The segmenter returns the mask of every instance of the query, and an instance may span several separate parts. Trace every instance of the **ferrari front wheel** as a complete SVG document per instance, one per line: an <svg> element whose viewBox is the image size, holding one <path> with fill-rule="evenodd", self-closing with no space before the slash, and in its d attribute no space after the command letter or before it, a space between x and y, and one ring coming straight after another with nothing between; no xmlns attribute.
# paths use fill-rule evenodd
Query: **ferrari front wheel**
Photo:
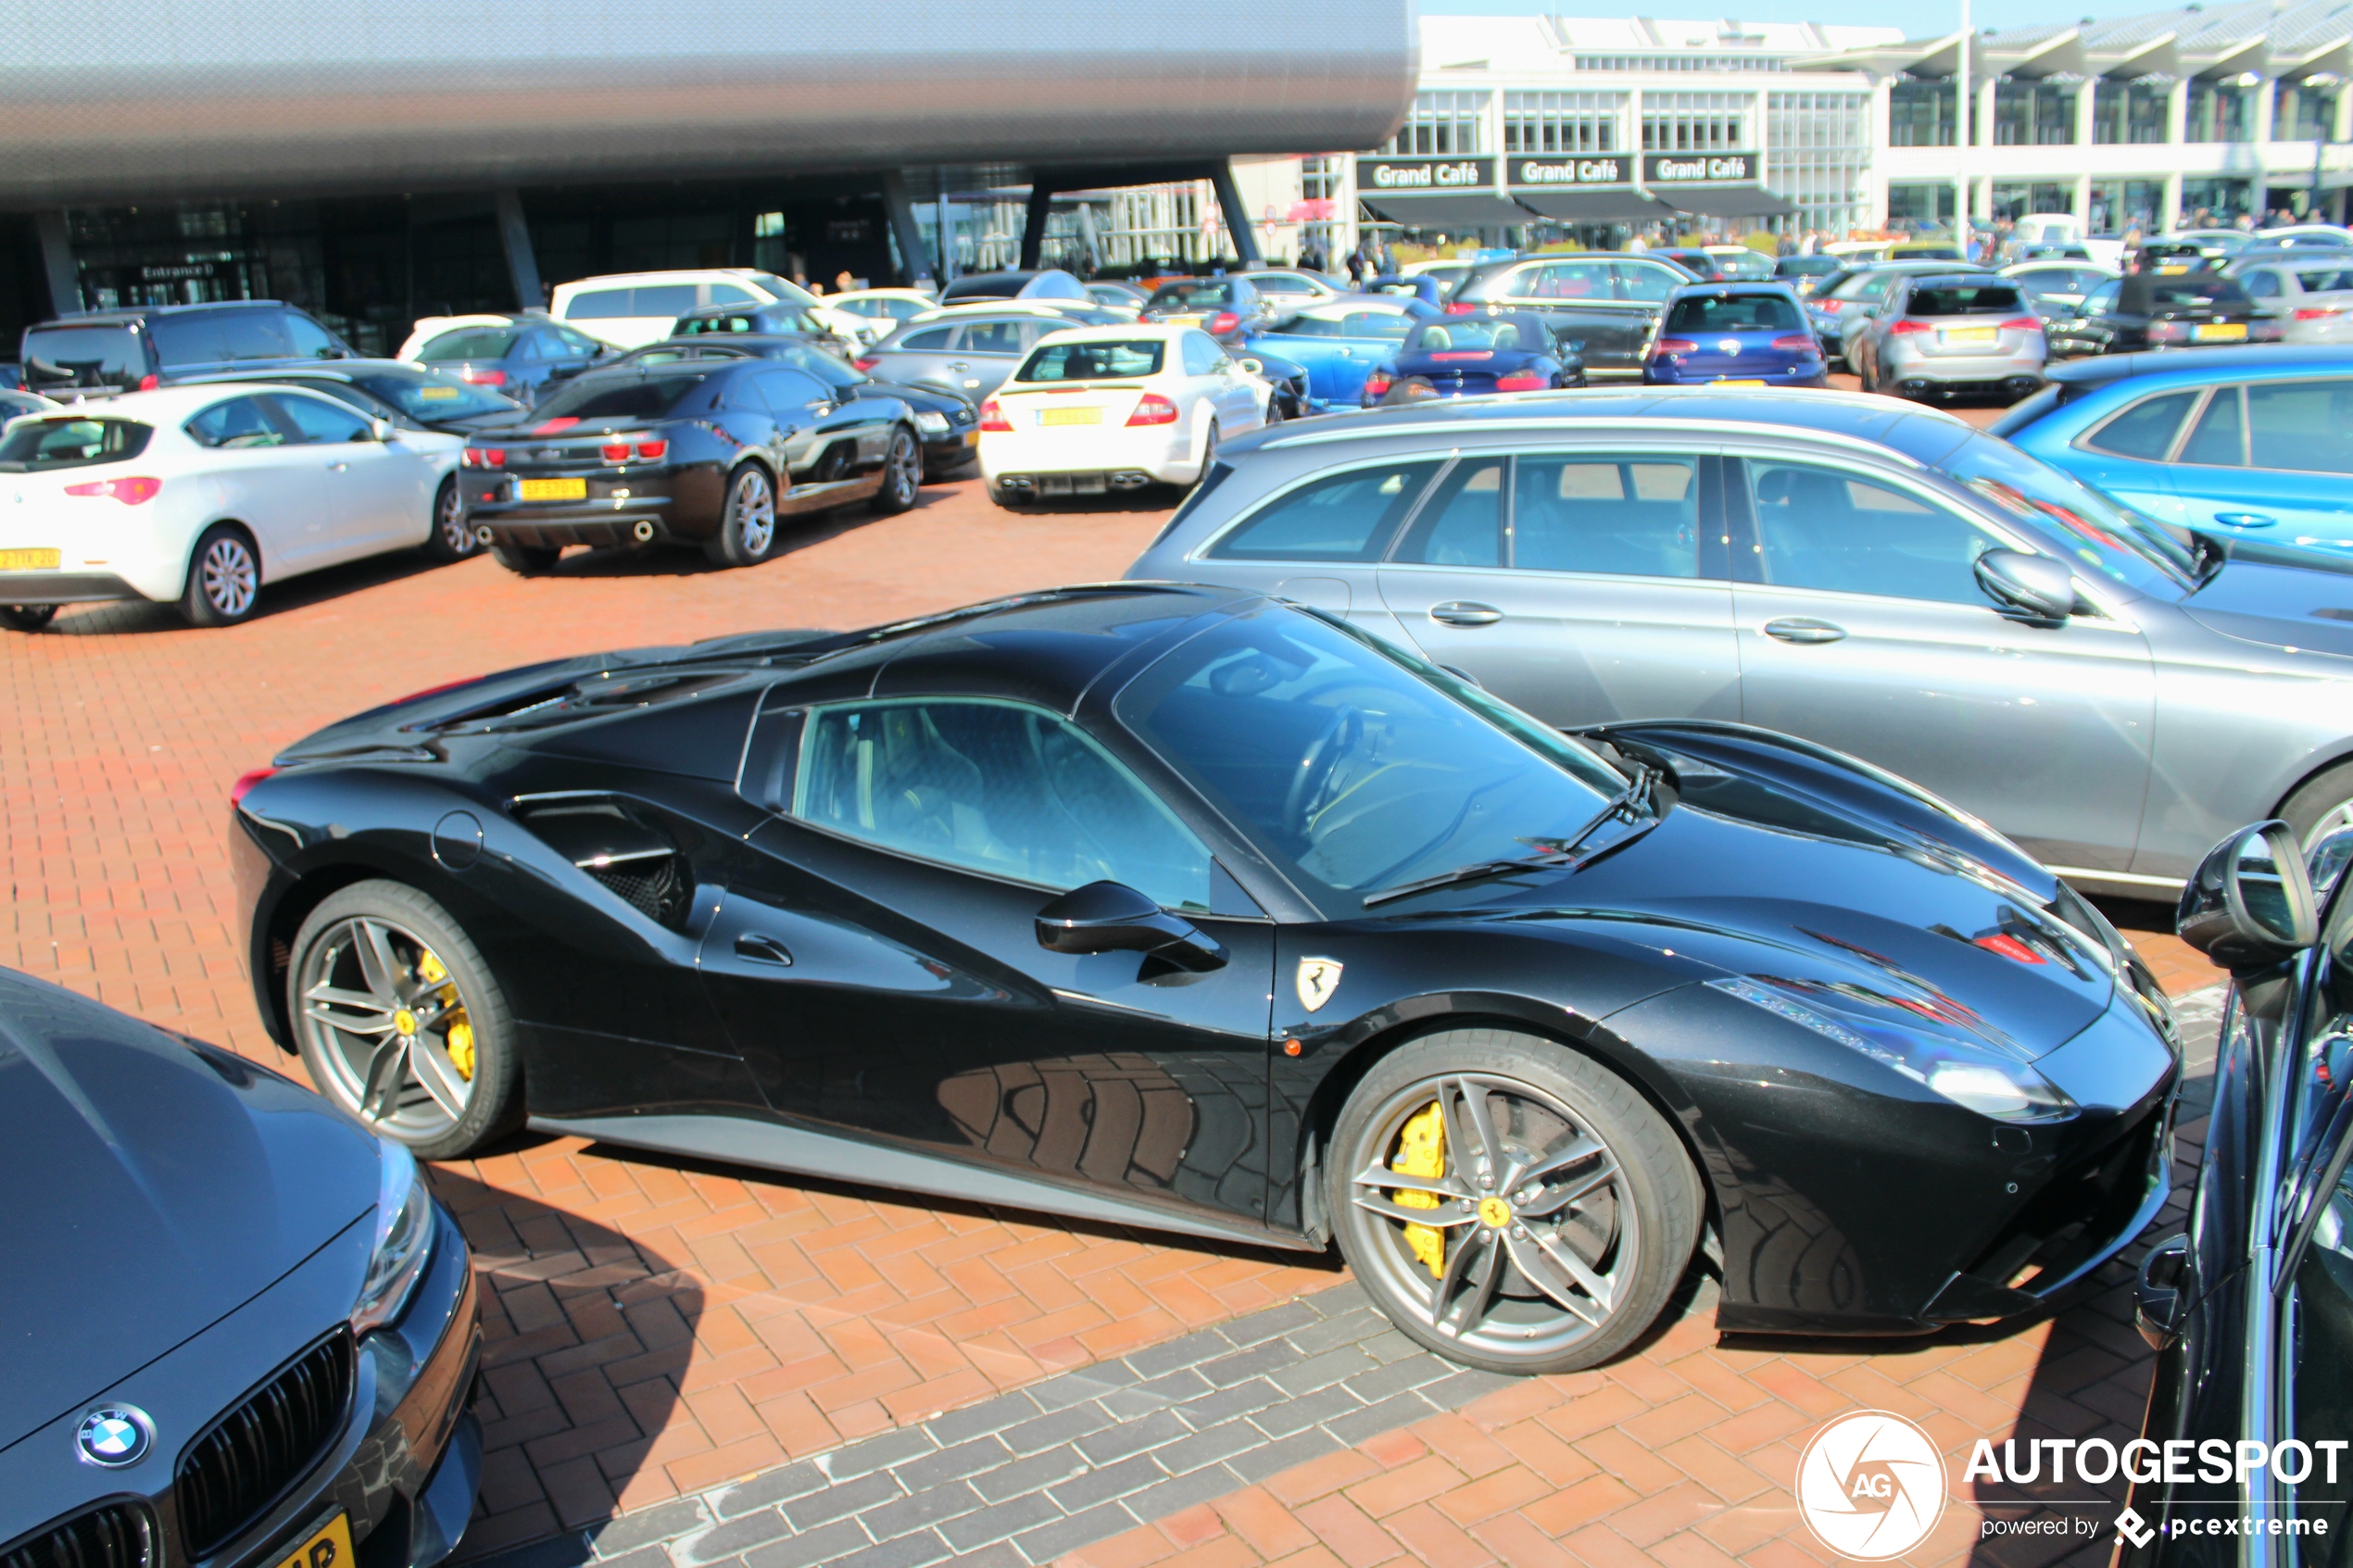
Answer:
<svg viewBox="0 0 2353 1568"><path fill-rule="evenodd" d="M1453 1361L1513 1374L1559 1374L1592 1366L1623 1351L1658 1317L1689 1263L1702 1221L1703 1197L1698 1174L1671 1128L1640 1094L1600 1064L1545 1039L1502 1030L1466 1028L1417 1039L1378 1062L1343 1106L1332 1135L1328 1201L1341 1248L1356 1275L1403 1333Z"/></svg>

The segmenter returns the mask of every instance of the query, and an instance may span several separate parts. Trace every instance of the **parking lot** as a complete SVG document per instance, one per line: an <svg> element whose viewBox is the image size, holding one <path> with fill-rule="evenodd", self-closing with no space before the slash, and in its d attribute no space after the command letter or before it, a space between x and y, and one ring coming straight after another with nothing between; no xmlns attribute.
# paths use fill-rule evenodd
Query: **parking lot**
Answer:
<svg viewBox="0 0 2353 1568"><path fill-rule="evenodd" d="M1922 1342L1716 1342L1705 1279L1638 1353L1598 1371L1519 1383L1453 1371L1378 1330L1336 1262L1158 1237L525 1136L497 1156L439 1169L434 1185L464 1220L486 1290L485 1486L462 1551L476 1558L558 1537L518 1562L547 1564L666 1549L669 1561L789 1568L876 1542L877 1559L914 1564L969 1550L997 1562L1374 1564L1388 1561L1793 1565L1819 1557L1788 1498L1798 1446L1824 1416L1868 1406L1914 1416L1956 1457L1978 1436L2132 1436L2145 1394L2145 1351L2132 1328L2124 1262L2064 1316L2005 1333L1961 1329ZM676 642L758 627L859 625L1043 584L1115 577L1165 519L1167 497L1019 514L998 510L972 480L928 487L909 514L805 519L764 565L720 571L684 553L573 556L551 577L518 579L484 558L433 570L398 556L330 571L270 592L253 621L223 632L191 631L163 606L69 609L47 633L0 642L15 737L0 766L11 898L0 961L278 1066L239 970L222 835L228 782L327 720L479 671L603 647ZM1916 1562L2106 1560L2108 1539L1981 1539L1979 1518L2028 1512L2014 1489L1979 1492L1977 1509L1955 1508ZM2134 934L2171 990L2210 1011L2212 972L2167 935ZM2125 906L2120 920L2155 926L2162 912ZM2187 1154L2203 1133L2193 1110L2182 1128Z"/></svg>

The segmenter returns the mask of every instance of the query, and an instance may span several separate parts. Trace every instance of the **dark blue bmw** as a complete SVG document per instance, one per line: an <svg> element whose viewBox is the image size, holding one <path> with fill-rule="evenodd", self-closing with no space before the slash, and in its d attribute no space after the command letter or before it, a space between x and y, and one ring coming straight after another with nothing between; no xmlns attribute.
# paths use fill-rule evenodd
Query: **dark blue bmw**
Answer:
<svg viewBox="0 0 2353 1568"><path fill-rule="evenodd" d="M1365 407L1416 402L1431 398L1504 392L1542 391L1582 386L1586 381L1582 358L1560 344L1544 319L1528 312L1485 316L1452 316L1422 321L1411 330L1388 364L1369 373L1364 384Z"/></svg>
<svg viewBox="0 0 2353 1568"><path fill-rule="evenodd" d="M1644 358L1642 380L1649 384L1705 384L1816 387L1828 385L1824 350L1789 283L1705 283L1675 291L1667 303L1657 332Z"/></svg>

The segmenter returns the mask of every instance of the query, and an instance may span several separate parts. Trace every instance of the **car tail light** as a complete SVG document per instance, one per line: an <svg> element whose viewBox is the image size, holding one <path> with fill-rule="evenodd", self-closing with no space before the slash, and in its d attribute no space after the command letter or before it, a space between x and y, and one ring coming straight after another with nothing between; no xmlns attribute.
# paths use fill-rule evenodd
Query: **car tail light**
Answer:
<svg viewBox="0 0 2353 1568"><path fill-rule="evenodd" d="M2323 319L2338 313L2335 309L2325 307L2298 307L2294 310L2294 319L2299 320L2309 320Z"/></svg>
<svg viewBox="0 0 2353 1568"><path fill-rule="evenodd" d="M1126 423L1129 427L1164 425L1176 422L1180 414L1175 404L1165 397L1154 393L1146 393L1139 399Z"/></svg>
<svg viewBox="0 0 2353 1568"><path fill-rule="evenodd" d="M1698 345L1695 341L1671 338L1661 338L1655 343L1651 350L1651 356L1688 354L1698 352Z"/></svg>
<svg viewBox="0 0 2353 1568"><path fill-rule="evenodd" d="M1369 375L1365 383L1365 392L1367 395L1376 396L1384 395L1393 384L1393 377L1384 372L1377 371Z"/></svg>
<svg viewBox="0 0 2353 1568"><path fill-rule="evenodd" d="M507 378L503 370L478 368L472 366L461 366L458 373L461 379L471 383L496 387L504 385Z"/></svg>
<svg viewBox="0 0 2353 1568"><path fill-rule="evenodd" d="M1531 372L1520 372L1499 377L1495 384L1497 391L1511 392L1542 389L1548 385L1546 377Z"/></svg>
<svg viewBox="0 0 2353 1568"><path fill-rule="evenodd" d="M625 462L630 455L631 447L627 442L601 445L598 449L600 458L606 462L614 463Z"/></svg>
<svg viewBox="0 0 2353 1568"><path fill-rule="evenodd" d="M1446 304L1443 307L1444 313L1448 315L1467 315L1475 313L1478 307L1476 304L1465 301L1453 301Z"/></svg>
<svg viewBox="0 0 2353 1568"><path fill-rule="evenodd" d="M1770 345L1773 350L1793 353L1809 354L1815 351L1817 345L1815 340L1808 334L1792 334L1774 338Z"/></svg>
<svg viewBox="0 0 2353 1568"><path fill-rule="evenodd" d="M667 439L656 439L635 443L634 449L636 457L642 461L661 461L666 457L668 446Z"/></svg>
<svg viewBox="0 0 2353 1568"><path fill-rule="evenodd" d="M1909 320L1899 320L1889 328L1890 335L1906 335L1931 332L1935 330L1929 323Z"/></svg>
<svg viewBox="0 0 2353 1568"><path fill-rule="evenodd" d="M468 447L461 453L460 467L487 470L502 468L506 455L503 448L475 448Z"/></svg>
<svg viewBox="0 0 2353 1568"><path fill-rule="evenodd" d="M1231 311L1220 311L1206 323L1205 330L1213 336L1221 336L1233 331L1239 323L1239 315Z"/></svg>
<svg viewBox="0 0 2353 1568"><path fill-rule="evenodd" d="M991 397L985 401L980 411L980 431L1011 433L1013 427L996 398Z"/></svg>
<svg viewBox="0 0 2353 1568"><path fill-rule="evenodd" d="M877 368L881 362L878 358L869 356L856 358L852 362L855 368L861 371L870 373Z"/></svg>
<svg viewBox="0 0 2353 1568"><path fill-rule="evenodd" d="M237 777L232 785L229 794L230 802L233 806L239 804L251 789L279 771L275 766L265 766L247 771Z"/></svg>
<svg viewBox="0 0 2353 1568"><path fill-rule="evenodd" d="M2039 317L2028 316L2009 320L2001 323L2001 330L2039 331L2043 330L2043 322Z"/></svg>
<svg viewBox="0 0 2353 1568"><path fill-rule="evenodd" d="M142 377L138 384L138 391L150 391L157 390L160 384L158 375L151 372Z"/></svg>
<svg viewBox="0 0 2353 1568"><path fill-rule="evenodd" d="M65 494L77 496L111 498L127 505L139 505L150 500L160 491L161 480L152 477L133 476L65 486Z"/></svg>

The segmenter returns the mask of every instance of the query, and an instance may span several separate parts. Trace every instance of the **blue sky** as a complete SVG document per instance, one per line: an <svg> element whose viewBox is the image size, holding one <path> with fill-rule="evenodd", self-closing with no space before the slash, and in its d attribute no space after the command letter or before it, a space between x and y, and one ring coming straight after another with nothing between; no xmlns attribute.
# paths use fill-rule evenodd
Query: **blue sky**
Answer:
<svg viewBox="0 0 2353 1568"><path fill-rule="evenodd" d="M1957 0L1931 0L1918 6L1889 6L1884 0L1704 0L1698 4L1677 6L1669 0L1631 0L1621 6L1529 0L1419 0L1423 13L1482 15L1552 14L1619 17L1642 13L1674 19L1715 19L1728 14L1744 21L1814 21L1828 25L1900 26L1911 36L1930 36L1953 31L1958 24ZM2068 21L2085 15L2103 18L2165 8L2168 0L1972 0L1972 23L1979 28L2046 25L2063 14Z"/></svg>

